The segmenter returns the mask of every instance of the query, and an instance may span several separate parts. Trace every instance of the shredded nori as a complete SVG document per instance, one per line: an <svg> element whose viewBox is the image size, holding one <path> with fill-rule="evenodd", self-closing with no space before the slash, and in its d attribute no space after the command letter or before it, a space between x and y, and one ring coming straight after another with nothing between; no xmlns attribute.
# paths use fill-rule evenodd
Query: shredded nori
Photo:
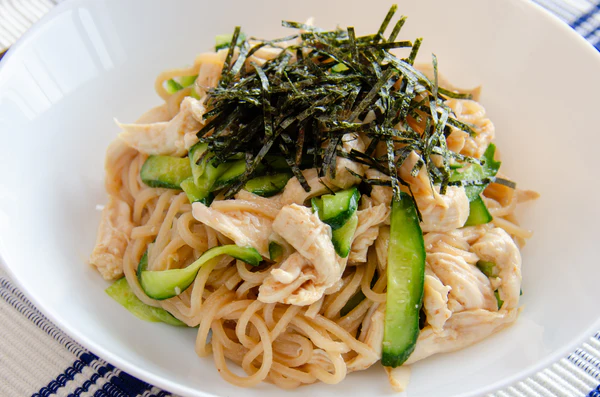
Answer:
<svg viewBox="0 0 600 397"><path fill-rule="evenodd" d="M433 56L434 82L412 66L423 38L412 41L396 40L406 20L403 15L395 24L387 40L384 35L398 7L394 5L390 9L376 34L357 37L353 27L328 31L294 21L283 21L282 26L298 30L297 34L273 40L244 39L238 26L234 30L218 86L209 91L206 104L211 110L204 115L207 122L197 135L214 154L212 162L215 166L235 156L244 156L248 161L245 173L225 189L224 196L230 198L245 185L268 154L283 157L305 190L311 190L301 172L301 168L312 167L318 169L320 177L328 176L335 177L336 159L341 156L374 168L390 177L389 181L360 178L367 185L390 185L396 195L400 195L400 185L405 185L397 171L412 150L421 157L411 172L415 175L424 165L432 183L439 184L441 194L450 183L450 175L457 162L479 162L474 159L449 151L445 140L453 127L474 134L470 126L457 120L451 110L444 102L446 98L471 98L468 94L456 93L438 86L437 59ZM342 136L349 132L360 132L372 139L365 153L353 150L348 153L341 149ZM279 49L280 55L261 63L248 61L262 48ZM407 58L401 58L390 51L407 47ZM371 122L363 122L367 116Z"/></svg>

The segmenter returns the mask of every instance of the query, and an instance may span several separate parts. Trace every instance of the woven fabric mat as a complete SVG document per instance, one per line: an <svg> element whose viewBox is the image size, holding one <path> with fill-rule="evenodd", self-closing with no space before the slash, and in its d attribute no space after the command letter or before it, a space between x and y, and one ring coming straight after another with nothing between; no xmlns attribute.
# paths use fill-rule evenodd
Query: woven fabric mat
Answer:
<svg viewBox="0 0 600 397"><path fill-rule="evenodd" d="M104 397L155 396L160 397L173 395L135 378L107 363L72 340L35 308L9 278L5 271L0 266L0 396L85 396ZM579 396L600 397L600 331L588 339L579 349L539 373L508 388L490 395L496 397L546 397L555 396L574 397ZM535 1L567 22L579 33L600 50L600 0L568 0L538 0ZM19 6L20 2L37 4L39 9L48 9L55 1L43 0L0 0L0 35L13 26L10 37L0 41L0 47L7 47L44 13L40 11L25 17L19 16L19 10L28 9Z"/></svg>

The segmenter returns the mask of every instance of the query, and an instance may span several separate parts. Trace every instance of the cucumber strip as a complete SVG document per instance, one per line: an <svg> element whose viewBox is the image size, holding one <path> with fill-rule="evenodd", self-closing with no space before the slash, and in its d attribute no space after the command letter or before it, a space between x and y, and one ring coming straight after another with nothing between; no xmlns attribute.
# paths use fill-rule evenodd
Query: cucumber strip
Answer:
<svg viewBox="0 0 600 397"><path fill-rule="evenodd" d="M497 275L496 271L495 270L495 263L487 261L479 260L476 265L479 270L485 275L489 278L492 277L496 277Z"/></svg>
<svg viewBox="0 0 600 397"><path fill-rule="evenodd" d="M352 240L358 224L358 216L355 210L350 218L342 227L332 231L332 241L334 248L336 252L340 257L345 258L349 255L351 248Z"/></svg>
<svg viewBox="0 0 600 397"><path fill-rule="evenodd" d="M314 198L310 201L313 208L318 213L321 220L331 226L332 230L335 230L343 226L357 209L360 198L360 194L357 188L355 187L350 189L338 192L332 195L330 194L324 195L319 198Z"/></svg>
<svg viewBox="0 0 600 397"><path fill-rule="evenodd" d="M190 92L190 96L195 99L198 100L202 99L201 98L199 94L198 94L194 88L192 88Z"/></svg>
<svg viewBox="0 0 600 397"><path fill-rule="evenodd" d="M231 164L227 163L223 163L216 167L211 164L211 160L214 154L205 152L208 150L208 144L200 142L190 148L188 156L194 183L200 191L210 192L217 179L230 168Z"/></svg>
<svg viewBox="0 0 600 397"><path fill-rule="evenodd" d="M228 255L248 263L254 266L258 266L262 260L262 256L252 247L243 248L236 245L224 245L209 249L205 252L194 262L186 268L178 269L172 269L160 271L152 271L142 270L139 274L141 287L148 296L157 300L164 300L179 295L189 287L195 279L200 267L215 258L221 255Z"/></svg>
<svg viewBox="0 0 600 397"><path fill-rule="evenodd" d="M158 187L174 189L181 189L180 184L186 179L193 175L188 158L183 158L168 156L150 156L143 165L140 172L140 177L145 184L151 187Z"/></svg>
<svg viewBox="0 0 600 397"><path fill-rule="evenodd" d="M498 310L500 310L504 302L500 297L499 292L499 290L495 290L497 291L494 291L495 298L496 296Z"/></svg>
<svg viewBox="0 0 600 397"><path fill-rule="evenodd" d="M198 76L197 75L194 75L190 76L181 76L179 79L179 84L183 87L187 87L193 84L196 80Z"/></svg>
<svg viewBox="0 0 600 397"><path fill-rule="evenodd" d="M228 169L221 175L217 178L212 188L213 191L218 190L234 182L242 175L243 175L246 169L246 160L239 160L232 163Z"/></svg>
<svg viewBox="0 0 600 397"><path fill-rule="evenodd" d="M172 94L184 88L183 86L176 81L172 79L170 79L166 81L166 85L165 90L166 88L167 93Z"/></svg>
<svg viewBox="0 0 600 397"><path fill-rule="evenodd" d="M341 73L350 69L345 65L341 63L337 63L336 65L331 68L331 71L335 73Z"/></svg>
<svg viewBox="0 0 600 397"><path fill-rule="evenodd" d="M116 281L109 287L105 291L108 295L137 317L143 320L153 322L162 322L176 326L186 326L186 324L176 318L164 309L151 306L145 304L134 294L125 277L123 277Z"/></svg>
<svg viewBox="0 0 600 397"><path fill-rule="evenodd" d="M274 241L271 241L268 246L269 252L269 256L272 261L278 261L278 260L283 254L283 247Z"/></svg>
<svg viewBox="0 0 600 397"><path fill-rule="evenodd" d="M214 195L211 193L199 188L194 182L193 177L190 177L183 181L180 185L181 188L186 194L190 203L201 202L206 205L209 206L213 199L214 199Z"/></svg>
<svg viewBox="0 0 600 397"><path fill-rule="evenodd" d="M208 144L206 143L198 142L189 149L188 154L190 165L192 171L193 179L194 183L198 184L200 178L204 172L206 165L205 161L198 161L204 154L208 148Z"/></svg>
<svg viewBox="0 0 600 397"><path fill-rule="evenodd" d="M470 164L469 166L454 172L450 179L451 182L461 181L466 182L475 182L476 184L472 184L465 186L465 190L470 202L477 199L489 183L478 183L477 182L487 178L493 178L497 173L502 163L494 160L494 157L496 148L494 144L490 144L482 156L483 165L475 164Z"/></svg>
<svg viewBox="0 0 600 397"><path fill-rule="evenodd" d="M320 219L323 220L321 217L323 213L323 201L320 197L315 197L311 199L311 206L314 212L318 214Z"/></svg>
<svg viewBox="0 0 600 397"><path fill-rule="evenodd" d="M267 171L289 171L290 169L289 165L287 163L283 157L279 156L266 156L264 162L267 169Z"/></svg>
<svg viewBox="0 0 600 397"><path fill-rule="evenodd" d="M254 194L264 197L270 197L282 191L293 174L289 173L279 173L281 174L268 175L254 178L246 182L244 189Z"/></svg>
<svg viewBox="0 0 600 397"><path fill-rule="evenodd" d="M142 272L147 270L148 264L148 251L150 247L151 243L140 259L139 263L138 264L137 275L138 281L141 286L141 276Z"/></svg>
<svg viewBox="0 0 600 397"><path fill-rule="evenodd" d="M465 226L474 226L488 223L492 221L493 217L489 212L483 200L480 196L476 196L478 197L469 203L470 209L469 215L464 225Z"/></svg>
<svg viewBox="0 0 600 397"><path fill-rule="evenodd" d="M231 165L228 163L224 163L220 164L216 167L213 166L210 161L212 156L208 155L206 161L204 172L196 183L197 186L205 191L209 192L213 190L213 187L217 179L224 173L228 170Z"/></svg>
<svg viewBox="0 0 600 397"><path fill-rule="evenodd" d="M234 35L230 34L223 34L221 35L217 35L215 38L215 51L218 51L222 49L227 48L231 45L231 41ZM237 42L238 42L238 45L246 39L246 35L242 32L240 32Z"/></svg>
<svg viewBox="0 0 600 397"><path fill-rule="evenodd" d="M241 175L243 175L246 169L246 160L240 160L232 163L229 169L218 178L213 186L212 191L219 190L237 181ZM289 171L289 167L282 157L267 156L264 160L264 164L260 163L255 170L254 175L260 175L266 172L273 171Z"/></svg>
<svg viewBox="0 0 600 397"><path fill-rule="evenodd" d="M382 344L382 365L390 367L396 367L403 364L414 350L420 330L419 325L419 311L422 305L425 263L425 252L423 235L412 197L402 192L400 197L392 199L392 206L388 254L387 277L388 281L383 343Z"/></svg>

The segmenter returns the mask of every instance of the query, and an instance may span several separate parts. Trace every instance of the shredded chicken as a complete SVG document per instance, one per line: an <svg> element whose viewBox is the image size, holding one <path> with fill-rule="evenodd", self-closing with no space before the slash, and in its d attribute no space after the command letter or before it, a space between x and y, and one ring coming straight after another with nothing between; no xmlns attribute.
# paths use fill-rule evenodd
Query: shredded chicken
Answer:
<svg viewBox="0 0 600 397"><path fill-rule="evenodd" d="M352 244L351 250L348 258L349 262L354 263L365 263L367 260L367 254L369 248L377 238L379 234L379 226L373 226L360 235L355 238Z"/></svg>
<svg viewBox="0 0 600 397"><path fill-rule="evenodd" d="M280 199L280 203L283 205L295 204L302 205L306 203L310 198L331 192L324 183L326 183L325 179L319 177L316 168L301 171L308 184L310 187L310 191L306 192L296 177L291 178L286 185ZM330 188L335 186L329 186Z"/></svg>
<svg viewBox="0 0 600 397"><path fill-rule="evenodd" d="M427 262L424 293L424 310L427 317L427 326L421 331L416 348L406 363L412 363L436 353L455 351L475 343L510 325L517 318L521 278L521 258L518 248L506 231L486 224L475 227L467 227L444 233L426 233L424 238L427 255ZM495 277L489 279L475 266L480 259L495 263ZM500 309L493 292L497 288L504 303Z"/></svg>
<svg viewBox="0 0 600 397"><path fill-rule="evenodd" d="M235 209L234 203L227 203L232 204L232 210L228 211L210 208L199 202L192 203L192 215L198 221L216 230L234 241L238 246L247 247L254 247L263 257L269 257L268 245L272 229L273 220L266 216L263 216L253 212Z"/></svg>
<svg viewBox="0 0 600 397"><path fill-rule="evenodd" d="M518 313L518 309L513 309L506 311L496 312L480 309L477 309L453 314L445 324L443 331L437 332L430 326L425 327L420 333L416 347L414 351L408 359L405 364L411 364L418 361L435 354L456 351L476 343L505 328L515 321Z"/></svg>
<svg viewBox="0 0 600 397"><path fill-rule="evenodd" d="M354 236L348 261L362 263L366 262L368 249L376 239L379 233L379 225L383 223L388 215L389 209L389 205L379 204L379 205L362 210L357 212L358 218L358 224Z"/></svg>
<svg viewBox="0 0 600 397"><path fill-rule="evenodd" d="M409 366L400 366L395 368L388 367L384 367L390 383L392 390L399 393L405 391L408 385L410 379L411 369Z"/></svg>
<svg viewBox="0 0 600 397"><path fill-rule="evenodd" d="M146 112L136 120L135 124L146 124L160 122L165 122L171 119L168 108L167 104L162 104L151 109Z"/></svg>
<svg viewBox="0 0 600 397"><path fill-rule="evenodd" d="M453 145L452 150L465 155L480 158L483 154L495 136L495 129L493 123L486 117L486 110L481 104L473 100L459 99L449 99L445 103L452 108L458 120L466 123L475 127L475 135L471 136L462 131L460 132L453 128L450 141ZM461 140L462 144L460 148L457 145L456 140Z"/></svg>
<svg viewBox="0 0 600 397"><path fill-rule="evenodd" d="M424 285L424 297L423 308L426 314L427 321L428 323L434 331L438 332L442 330L446 322L452 314L452 312L448 307L448 294L452 288L443 284L437 276L430 269L425 276Z"/></svg>
<svg viewBox="0 0 600 397"><path fill-rule="evenodd" d="M494 311L497 309L497 302L489 280L478 268L466 262L462 257L442 252L437 252L433 253L427 253L427 264L437 276L442 283L451 287L448 302L448 308L454 312L479 308Z"/></svg>
<svg viewBox="0 0 600 397"><path fill-rule="evenodd" d="M195 88L199 95L204 96L210 88L215 88L219 81L223 67L227 52L227 50L222 50L215 52L203 53L196 58L195 63L200 64L201 65L199 71L198 76L195 82Z"/></svg>
<svg viewBox="0 0 600 397"><path fill-rule="evenodd" d="M363 177L367 166L340 156L336 157L335 178L332 178L330 174L328 175L330 183L341 189L347 189L360 183L360 178L352 174L352 172ZM349 153L353 150L364 152L366 149L365 145L359 135L355 133L348 133L343 135L341 140L343 152Z"/></svg>
<svg viewBox="0 0 600 397"><path fill-rule="evenodd" d="M445 195L439 194L439 185L433 189L427 172L424 166L420 169L416 177L411 175L412 170L419 160L419 156L413 151L408 157L400 168L400 176L411 185L412 191L416 202L422 216L423 221L421 225L423 232L432 232L436 231L440 232L449 231L462 227L466 221L469 215L469 202L464 187L458 186L448 186Z"/></svg>
<svg viewBox="0 0 600 397"><path fill-rule="evenodd" d="M519 249L507 232L500 228L495 228L489 231L472 245L472 251L485 261L494 262L498 271L498 277L501 281L498 289L500 298L504 301L502 308L503 310L517 308L520 294L521 276L521 257Z"/></svg>
<svg viewBox="0 0 600 397"><path fill-rule="evenodd" d="M163 155L182 156L186 154L189 148L198 141L196 134L204 122L202 117L205 112L205 108L201 102L191 97L187 97L182 101L179 113L169 121L145 123L122 124L116 121L122 131L119 137L131 147L136 149L141 152L150 155Z"/></svg>
<svg viewBox="0 0 600 397"><path fill-rule="evenodd" d="M282 208L272 225L273 231L284 239L295 248L297 252L292 254L276 269L272 270L270 274L264 281L259 290L258 300L267 303L279 302L303 306L312 304L320 299L327 289L335 285L340 279L346 263L336 255L331 239L331 228L325 224L308 208L294 204Z"/></svg>
<svg viewBox="0 0 600 397"><path fill-rule="evenodd" d="M123 275L123 258L133 226L131 219L131 209L127 203L111 195L107 204L102 211L102 216L98 230L96 244L90 258L90 264L96 267L105 280L113 280L119 278Z"/></svg>

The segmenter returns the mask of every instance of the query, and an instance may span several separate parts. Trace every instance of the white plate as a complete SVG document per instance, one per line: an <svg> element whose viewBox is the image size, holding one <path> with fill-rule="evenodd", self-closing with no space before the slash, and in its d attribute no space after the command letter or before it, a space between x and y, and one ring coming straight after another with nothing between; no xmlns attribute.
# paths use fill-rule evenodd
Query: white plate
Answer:
<svg viewBox="0 0 600 397"><path fill-rule="evenodd" d="M41 310L77 341L123 370L175 393L192 396L237 395L243 392L221 380L210 358L199 359L194 352L195 331L142 322L129 314L103 292L107 284L85 263L94 243L99 216L96 206L105 202L103 167L105 149L118 131L112 119L132 120L160 100L153 92L154 77L163 69L191 63L196 54L211 47L215 34L231 32L236 23L256 36L269 37L286 33L279 25L280 19L303 20L312 15L324 27L356 25L359 32L375 31L390 4L355 0L279 2L275 0L228 2L113 0L99 2L89 0L62 3L11 50L2 63L0 73L0 251L13 276ZM409 396L475 396L511 384L569 353L587 335L600 327L600 305L594 296L600 277L598 254L600 213L597 162L599 139L600 54L565 25L529 2L513 0L497 1L463 0L451 1L401 1L400 12L410 17L401 38L425 37L421 57L436 51L442 72L459 86L484 85L482 100L497 128L497 140L507 172L523 187L539 190L543 198L522 210L522 223L537 232L523 252L523 313L514 327L464 351L433 357L414 366ZM368 371L352 374L338 386L315 384L286 394L291 395L382 395L391 393L382 370L377 365ZM243 391L244 396L277 396L282 392L269 384Z"/></svg>

